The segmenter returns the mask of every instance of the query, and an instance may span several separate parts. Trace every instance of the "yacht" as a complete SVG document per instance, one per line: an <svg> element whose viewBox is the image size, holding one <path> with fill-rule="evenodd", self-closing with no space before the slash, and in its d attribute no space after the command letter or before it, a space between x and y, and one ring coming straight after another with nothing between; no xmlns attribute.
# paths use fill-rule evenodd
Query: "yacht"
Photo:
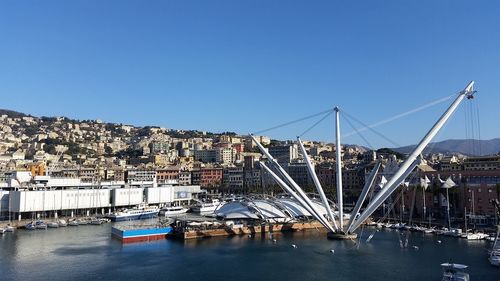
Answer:
<svg viewBox="0 0 500 281"><path fill-rule="evenodd" d="M465 270L468 266L462 264L444 263L441 266L443 270L442 281L470 281L469 274L465 272Z"/></svg>
<svg viewBox="0 0 500 281"><path fill-rule="evenodd" d="M79 225L78 220L74 219L73 219L69 221L68 224L70 226L77 226Z"/></svg>
<svg viewBox="0 0 500 281"><path fill-rule="evenodd" d="M5 229L4 228L0 228L0 234L4 234L5 233Z"/></svg>
<svg viewBox="0 0 500 281"><path fill-rule="evenodd" d="M123 209L113 213L107 216L112 220L110 221L119 221L134 220L152 218L158 216L158 214L160 210L158 207L138 207L140 208L128 209Z"/></svg>
<svg viewBox="0 0 500 281"><path fill-rule="evenodd" d="M186 213L189 209L181 206L172 206L168 207L164 207L160 210L159 214L166 217L168 216L182 214Z"/></svg>
<svg viewBox="0 0 500 281"><path fill-rule="evenodd" d="M224 205L226 203L223 201L218 200L220 199L212 199L208 202L203 202L201 201L199 202L191 208L193 212L200 213L210 213L215 211Z"/></svg>

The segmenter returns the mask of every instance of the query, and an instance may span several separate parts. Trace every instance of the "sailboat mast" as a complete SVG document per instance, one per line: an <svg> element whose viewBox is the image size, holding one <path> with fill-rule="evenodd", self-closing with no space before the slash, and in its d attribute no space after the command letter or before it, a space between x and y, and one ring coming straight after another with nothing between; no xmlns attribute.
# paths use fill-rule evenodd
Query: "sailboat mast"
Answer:
<svg viewBox="0 0 500 281"><path fill-rule="evenodd" d="M337 107L335 107L336 133L336 145L335 143L336 149L336 179L337 199L337 203L339 214L339 226L340 230L343 230L343 203L342 180L342 167L341 169L342 163L341 155L340 134L340 126L339 113L340 109Z"/></svg>
<svg viewBox="0 0 500 281"><path fill-rule="evenodd" d="M449 192L448 189L450 188L446 188L447 204L447 216L449 229L451 229L450 212L449 196Z"/></svg>
<svg viewBox="0 0 500 281"><path fill-rule="evenodd" d="M423 202L423 219L425 222L426 213L425 192L425 186L422 186L422 190L423 196L422 194Z"/></svg>

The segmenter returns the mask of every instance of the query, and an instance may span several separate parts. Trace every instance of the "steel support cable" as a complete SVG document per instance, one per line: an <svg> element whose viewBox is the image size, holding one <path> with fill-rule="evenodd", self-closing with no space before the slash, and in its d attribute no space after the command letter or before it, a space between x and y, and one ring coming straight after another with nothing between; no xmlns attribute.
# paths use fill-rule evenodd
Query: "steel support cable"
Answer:
<svg viewBox="0 0 500 281"><path fill-rule="evenodd" d="M475 107L477 128L478 134L478 145L479 155L482 155L481 135L480 118L479 112L479 108L478 104L474 99L473 103Z"/></svg>
<svg viewBox="0 0 500 281"><path fill-rule="evenodd" d="M469 103L469 109L471 117L470 120L470 124L472 135L472 154L476 154L476 142L475 140L476 136L474 128L474 122L475 116L473 111L473 107L472 103Z"/></svg>
<svg viewBox="0 0 500 281"><path fill-rule="evenodd" d="M400 145L395 142L387 137L383 134L373 129L373 126L366 125L366 124L344 111L343 110L344 115L350 118L363 126L360 130L359 128L358 131L370 130L371 131L382 138L389 142L395 147L400 147ZM345 135L344 134L344 138L355 134L357 132L352 132Z"/></svg>
<svg viewBox="0 0 500 281"><path fill-rule="evenodd" d="M468 121L468 110L465 109L463 110L464 114L464 118L465 136L466 146L471 150L470 136L469 132Z"/></svg>
<svg viewBox="0 0 500 281"><path fill-rule="evenodd" d="M301 138L302 138L302 136L310 131L323 121L335 111L331 110L327 113L327 114L320 119L307 129L298 136Z"/></svg>
<svg viewBox="0 0 500 281"><path fill-rule="evenodd" d="M254 132L253 134L256 135L266 132L283 127L296 123L309 119L316 117L329 112L333 110L334 109L330 109L320 112L307 116L297 119L278 125L262 130Z"/></svg>
<svg viewBox="0 0 500 281"><path fill-rule="evenodd" d="M345 115L343 111L340 112L347 122L358 135L364 140L368 147L372 150L374 150L373 146L371 144L352 123L350 120L349 116Z"/></svg>
<svg viewBox="0 0 500 281"><path fill-rule="evenodd" d="M384 124L394 121L398 119L418 112L432 106L446 101L450 99L451 98L456 96L456 94L454 94L439 99L418 107L405 112L401 113L389 118L380 121L360 129L362 131L367 130L371 128L377 127ZM343 136L345 137L355 134L352 132L345 135Z"/></svg>

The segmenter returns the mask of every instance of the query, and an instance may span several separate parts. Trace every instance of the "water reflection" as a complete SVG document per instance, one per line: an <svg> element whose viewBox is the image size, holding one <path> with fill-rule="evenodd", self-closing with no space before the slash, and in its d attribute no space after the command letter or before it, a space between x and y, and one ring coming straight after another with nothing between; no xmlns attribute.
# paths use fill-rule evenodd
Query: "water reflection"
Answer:
<svg viewBox="0 0 500 281"><path fill-rule="evenodd" d="M397 231L387 230L377 231L369 244L365 241L374 230L366 231L355 241L328 241L324 232L310 232L280 233L248 236L220 237L186 241L170 240L125 244L110 237L111 224L97 226L82 226L36 231L19 231L0 236L0 270L3 280L86 280L90 279L113 280L196 280L204 279L275 280L440 280L440 262L452 261L469 265L472 280L500 280L499 271L488 264L486 253L487 242L466 240L413 233L408 238L408 248L401 249L399 240L407 238Z"/></svg>

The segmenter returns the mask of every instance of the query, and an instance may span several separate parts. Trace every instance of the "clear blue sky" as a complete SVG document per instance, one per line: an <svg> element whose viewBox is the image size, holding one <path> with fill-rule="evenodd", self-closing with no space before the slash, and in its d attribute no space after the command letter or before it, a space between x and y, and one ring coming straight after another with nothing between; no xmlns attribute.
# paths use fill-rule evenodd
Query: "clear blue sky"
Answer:
<svg viewBox="0 0 500 281"><path fill-rule="evenodd" d="M476 80L478 93L476 102L480 113L482 139L500 137L498 123L500 76L500 1L262 1L129 1L125 0L107 1L97 0L65 1L5 1L0 1L0 108L12 109L39 116L66 116L79 119L94 119L139 125L156 125L170 128L221 131L252 132L327 109L337 105L368 125L457 92L471 80ZM402 146L417 142L451 101L449 101L382 126L376 129ZM462 108L437 139L465 138L465 112ZM333 118L329 117L318 127L305 135L305 139L333 140ZM274 138L294 138L315 121L309 121L267 133ZM391 146L383 139L367 132L365 136L375 146ZM365 144L358 136L351 136L345 142ZM344 121L341 127L347 132L353 131Z"/></svg>

